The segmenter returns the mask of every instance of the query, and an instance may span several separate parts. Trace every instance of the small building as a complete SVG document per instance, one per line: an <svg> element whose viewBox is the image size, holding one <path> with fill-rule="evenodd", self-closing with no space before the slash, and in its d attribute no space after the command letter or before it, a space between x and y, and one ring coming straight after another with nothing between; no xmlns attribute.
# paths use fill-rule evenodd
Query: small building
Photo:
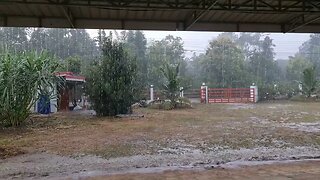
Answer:
<svg viewBox="0 0 320 180"><path fill-rule="evenodd" d="M60 111L66 111L73 110L77 105L82 106L85 104L83 97L83 92L85 80L84 76L75 75L74 73L70 72L57 72L56 75L57 76L63 77L65 80L65 86L63 87L57 87L58 92L57 103L57 110Z"/></svg>
<svg viewBox="0 0 320 180"><path fill-rule="evenodd" d="M84 94L84 89L85 77L83 76L75 75L74 73L70 72L59 72L55 73L56 76L64 78L65 82L62 86L57 86L55 90L54 91L55 96L48 98L50 97L41 96L40 94L40 98L36 104L35 105L33 111L36 112L43 114L54 113L58 111L67 111L74 110L74 108L81 109L86 105ZM46 103L46 102L50 101L50 104Z"/></svg>

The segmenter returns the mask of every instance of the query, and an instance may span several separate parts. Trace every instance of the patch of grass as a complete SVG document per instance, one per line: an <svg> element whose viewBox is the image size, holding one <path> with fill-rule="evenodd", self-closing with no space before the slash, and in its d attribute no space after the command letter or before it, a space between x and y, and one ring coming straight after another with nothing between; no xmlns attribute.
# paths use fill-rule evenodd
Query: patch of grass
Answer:
<svg viewBox="0 0 320 180"><path fill-rule="evenodd" d="M281 102L253 104L248 108L231 109L235 105L225 104L195 104L193 109L175 109L170 111L146 108L141 108L135 109L135 113L144 115L144 118L119 118L101 117L97 118L71 113L59 113L55 114L50 117L38 117L34 120L33 125L20 130L13 131L9 130L0 132L0 146L13 147L29 150L32 152L42 150L57 153L63 155L71 155L79 153L87 153L101 156L107 158L157 153L157 150L165 147L169 148L181 145L191 145L206 150L217 146L234 148L277 147L282 145L277 145L278 140L282 143L292 146L307 146L311 145L320 146L320 140L317 133L312 133L302 132L295 129L282 128L278 126L274 126L276 123L309 122L317 121L320 117L319 109L320 103L309 103L301 102L281 101Z"/></svg>

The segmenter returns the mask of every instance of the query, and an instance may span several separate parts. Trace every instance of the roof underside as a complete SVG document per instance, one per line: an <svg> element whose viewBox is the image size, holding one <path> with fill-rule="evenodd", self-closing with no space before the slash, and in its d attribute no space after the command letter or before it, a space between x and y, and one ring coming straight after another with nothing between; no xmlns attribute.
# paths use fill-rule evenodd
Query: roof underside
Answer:
<svg viewBox="0 0 320 180"><path fill-rule="evenodd" d="M212 31L253 32L320 32L320 2L317 0L0 0L0 26L7 27L39 27L80 28L116 29L153 30L171 30Z"/></svg>

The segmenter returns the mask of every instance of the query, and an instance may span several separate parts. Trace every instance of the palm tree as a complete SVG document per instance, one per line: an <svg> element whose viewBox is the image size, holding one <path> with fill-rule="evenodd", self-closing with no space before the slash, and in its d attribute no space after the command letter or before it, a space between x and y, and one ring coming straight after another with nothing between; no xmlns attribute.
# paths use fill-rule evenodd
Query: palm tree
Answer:
<svg viewBox="0 0 320 180"><path fill-rule="evenodd" d="M172 109L173 108L176 108L177 104L177 100L179 96L180 92L180 84L181 80L179 77L179 68L180 64L174 65L167 63L162 67L160 69L166 80L164 84L162 85L163 87L163 92L168 99L170 100Z"/></svg>

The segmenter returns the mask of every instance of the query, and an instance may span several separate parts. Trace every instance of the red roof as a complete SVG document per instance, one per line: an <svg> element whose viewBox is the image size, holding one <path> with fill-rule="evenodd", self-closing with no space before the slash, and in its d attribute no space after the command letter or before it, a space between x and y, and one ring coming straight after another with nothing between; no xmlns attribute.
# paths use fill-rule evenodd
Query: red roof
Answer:
<svg viewBox="0 0 320 180"><path fill-rule="evenodd" d="M85 77L83 76L74 75L74 73L72 72L56 72L55 75L58 76L63 77L67 80L65 81L72 81L85 82Z"/></svg>

